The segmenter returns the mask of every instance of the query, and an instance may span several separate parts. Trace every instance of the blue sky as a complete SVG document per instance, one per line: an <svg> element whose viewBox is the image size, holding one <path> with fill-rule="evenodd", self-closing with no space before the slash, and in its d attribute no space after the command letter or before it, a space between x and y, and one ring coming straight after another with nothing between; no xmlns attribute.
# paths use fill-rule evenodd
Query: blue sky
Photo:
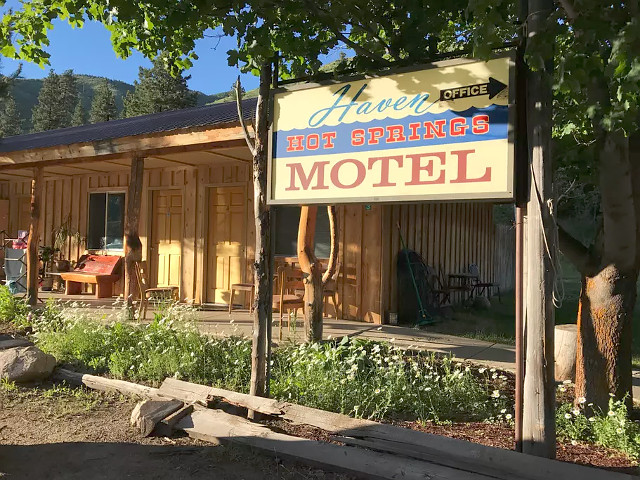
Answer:
<svg viewBox="0 0 640 480"><path fill-rule="evenodd" d="M87 21L82 29L73 29L66 22L56 21L49 35L51 45L47 50L51 55L51 65L43 69L36 65L23 62L23 78L41 78L47 76L50 67L59 73L72 68L76 73L103 76L131 83L137 79L139 66L150 67L150 62L137 52L125 60L119 59L112 50L108 32L101 24ZM191 76L188 87L209 94L229 90L237 77L239 71L227 65L226 51L236 46L235 39L226 37L221 39L206 38L197 42L196 52L199 58L186 74ZM258 79L248 73L241 78L246 91L258 87ZM5 74L14 71L19 62L2 57L2 67ZM9 0L0 13L11 7L15 9L19 8L19 3L14 0Z"/></svg>

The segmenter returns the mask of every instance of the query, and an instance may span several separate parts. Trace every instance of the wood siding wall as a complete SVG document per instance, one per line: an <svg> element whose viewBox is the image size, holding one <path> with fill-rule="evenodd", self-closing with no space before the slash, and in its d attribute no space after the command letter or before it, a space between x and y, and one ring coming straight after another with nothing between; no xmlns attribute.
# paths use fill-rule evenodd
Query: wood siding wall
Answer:
<svg viewBox="0 0 640 480"><path fill-rule="evenodd" d="M397 311L396 272L396 254L401 249L397 223L408 247L417 250L428 263L448 274L464 271L470 262L478 263L483 279L494 280L492 205L485 203L452 203L448 204L420 204L385 206L346 205L338 207L338 214L341 272L338 282L338 316L347 319L356 319L376 323L383 322L388 311ZM224 163L210 166L188 167L173 169L150 169L145 171L140 230L144 256L148 258L151 221L151 199L153 190L180 189L183 193L183 215L184 223L181 259L181 299L202 303L205 299L207 275L206 268L209 191L216 186L246 185L246 237L244 281L251 281L250 274L254 256L255 235L252 182L250 164ZM87 215L89 192L127 191L129 171L100 175L84 175L47 179L43 196L45 200L41 222L42 244L52 244L53 232L68 216L73 227L86 237L88 220ZM20 213L20 206L30 194L30 180L0 183L0 196L10 199L10 234L15 235L18 229L27 228L29 218ZM86 250L71 241L65 248L65 255L73 261ZM329 307L329 313L334 314L333 307ZM122 293L119 284L116 294Z"/></svg>
<svg viewBox="0 0 640 480"><path fill-rule="evenodd" d="M430 203L387 206L383 207L382 229L383 235L382 243L385 247L382 252L382 277L391 288L383 288L380 294L384 314L390 311L397 312L396 265L398 252L402 249L401 234L407 247L418 252L429 265L441 272L445 280L448 274L466 272L469 264L477 262L482 280L490 281L494 280L493 257L494 252L493 241L494 232L493 219L493 205L488 203ZM451 296L453 302L462 300L459 294Z"/></svg>

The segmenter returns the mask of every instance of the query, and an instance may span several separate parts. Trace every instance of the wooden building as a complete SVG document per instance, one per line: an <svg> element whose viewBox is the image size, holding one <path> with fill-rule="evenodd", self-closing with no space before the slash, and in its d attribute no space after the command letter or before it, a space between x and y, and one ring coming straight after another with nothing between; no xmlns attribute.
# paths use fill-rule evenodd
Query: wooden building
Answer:
<svg viewBox="0 0 640 480"><path fill-rule="evenodd" d="M35 169L43 167L44 177L40 223L40 245L53 245L55 231L64 224L87 240L81 244L70 238L62 250L64 257L73 261L86 252L123 254L123 237L132 158L144 158L139 227L143 256L149 264L151 285L178 285L181 299L202 303L227 303L232 282L250 281L255 242L251 158L238 122L235 103L209 106L0 139L0 200L9 214L0 217L0 227L13 236L29 227L31 187ZM435 203L398 205L346 205L338 208L341 271L338 283L338 317L382 323L387 312L396 310L396 256L401 247L398 225L409 248L417 250L427 262L445 274L465 271L469 263L478 263L484 279L493 280L493 238L492 203ZM296 210L276 207L276 257L288 257L295 253ZM254 101L245 100L246 116L253 115ZM318 237L319 256L322 252L323 239ZM324 235L320 225L316 236ZM122 292L122 280L116 292Z"/></svg>

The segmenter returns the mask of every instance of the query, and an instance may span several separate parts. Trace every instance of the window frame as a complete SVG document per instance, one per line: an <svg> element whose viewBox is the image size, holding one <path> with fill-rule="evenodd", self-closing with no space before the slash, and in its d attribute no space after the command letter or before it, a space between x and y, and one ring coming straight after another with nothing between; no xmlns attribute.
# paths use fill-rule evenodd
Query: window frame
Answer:
<svg viewBox="0 0 640 480"><path fill-rule="evenodd" d="M127 210L127 189L110 189L102 189L89 191L87 194L87 225L86 230L87 248L87 252L92 253L104 252L123 253L124 251L124 225L126 220ZM108 196L120 194L124 195L123 222L122 248L89 248L89 236L91 220L90 213L90 208L91 196L97 194L105 194L104 227L102 239L106 237L108 214Z"/></svg>

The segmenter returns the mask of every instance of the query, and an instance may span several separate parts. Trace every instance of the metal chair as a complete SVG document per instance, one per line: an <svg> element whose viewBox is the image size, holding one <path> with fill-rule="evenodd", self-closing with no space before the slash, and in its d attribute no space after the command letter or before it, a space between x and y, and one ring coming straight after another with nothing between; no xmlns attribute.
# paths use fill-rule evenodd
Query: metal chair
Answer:
<svg viewBox="0 0 640 480"><path fill-rule="evenodd" d="M476 279L473 285L474 291L478 291L478 295L482 295L486 290L487 294L487 298L489 298L491 294L491 289L493 288L497 289L497 293L500 304L501 302L501 296L500 287L499 283L493 282L484 282L480 280L480 275L478 266L474 263L469 265L468 269L470 274L474 275Z"/></svg>

